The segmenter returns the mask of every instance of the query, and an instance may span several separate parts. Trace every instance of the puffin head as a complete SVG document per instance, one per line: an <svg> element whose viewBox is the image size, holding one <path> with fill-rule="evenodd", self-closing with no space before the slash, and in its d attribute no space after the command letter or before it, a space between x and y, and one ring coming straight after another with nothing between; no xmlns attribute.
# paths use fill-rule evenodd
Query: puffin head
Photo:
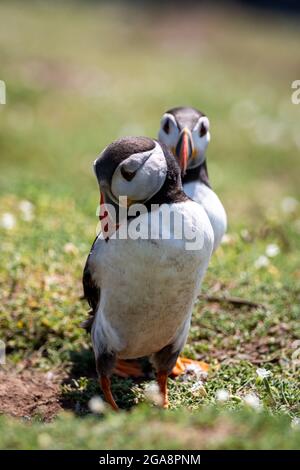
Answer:
<svg viewBox="0 0 300 470"><path fill-rule="evenodd" d="M160 128L158 137L160 142L164 143L173 153L178 160L183 177L188 169L192 169L201 165L205 160L205 152L210 140L209 121L207 117L203 113L196 109L191 107L177 107L169 110L162 116Z"/></svg>
<svg viewBox="0 0 300 470"><path fill-rule="evenodd" d="M105 195L105 202L111 202L118 205L120 196L127 196L127 206L136 203L146 203L150 201L154 204L159 194L166 203L169 197L177 191L182 191L180 172L179 166L173 156L165 145L155 140L145 137L124 137L113 142L105 148L98 158L94 161L94 169L100 187L101 193Z"/></svg>

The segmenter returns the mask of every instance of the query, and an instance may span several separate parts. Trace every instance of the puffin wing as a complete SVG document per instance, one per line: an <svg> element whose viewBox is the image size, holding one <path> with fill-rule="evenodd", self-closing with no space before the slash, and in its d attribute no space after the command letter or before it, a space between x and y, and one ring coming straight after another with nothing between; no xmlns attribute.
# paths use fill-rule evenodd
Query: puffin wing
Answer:
<svg viewBox="0 0 300 470"><path fill-rule="evenodd" d="M100 299L100 289L93 280L92 275L90 263L91 259L93 255L93 251L95 244L98 239L98 236L94 241L89 254L87 258L83 272L83 276L82 281L83 285L84 297L88 302L90 309L88 313L89 317L81 323L81 327L85 328L87 331L91 331L91 329L95 316L97 307L99 303Z"/></svg>

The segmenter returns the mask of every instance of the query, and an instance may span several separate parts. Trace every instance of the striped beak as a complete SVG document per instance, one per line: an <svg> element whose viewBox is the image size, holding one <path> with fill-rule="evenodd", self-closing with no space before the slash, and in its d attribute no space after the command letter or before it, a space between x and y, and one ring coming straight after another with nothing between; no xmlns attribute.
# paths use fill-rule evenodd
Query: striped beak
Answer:
<svg viewBox="0 0 300 470"><path fill-rule="evenodd" d="M183 176L186 172L189 158L192 156L193 152L193 142L191 133L189 129L185 128L181 131L175 150L175 153L178 159L182 174Z"/></svg>

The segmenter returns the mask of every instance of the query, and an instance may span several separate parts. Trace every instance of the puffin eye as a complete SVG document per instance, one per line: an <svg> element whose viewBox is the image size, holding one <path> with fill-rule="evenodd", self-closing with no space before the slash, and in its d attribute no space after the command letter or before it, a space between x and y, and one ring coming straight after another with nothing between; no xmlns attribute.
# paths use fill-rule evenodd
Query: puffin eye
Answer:
<svg viewBox="0 0 300 470"><path fill-rule="evenodd" d="M169 134L170 130L170 120L168 119L167 118L163 126L163 131L167 134Z"/></svg>
<svg viewBox="0 0 300 470"><path fill-rule="evenodd" d="M201 123L200 127L199 128L199 133L200 137L203 137L207 132L207 128L204 123Z"/></svg>
<svg viewBox="0 0 300 470"><path fill-rule="evenodd" d="M130 172L123 167L121 167L121 173L124 179L129 182L133 179L136 173L136 171L132 172Z"/></svg>

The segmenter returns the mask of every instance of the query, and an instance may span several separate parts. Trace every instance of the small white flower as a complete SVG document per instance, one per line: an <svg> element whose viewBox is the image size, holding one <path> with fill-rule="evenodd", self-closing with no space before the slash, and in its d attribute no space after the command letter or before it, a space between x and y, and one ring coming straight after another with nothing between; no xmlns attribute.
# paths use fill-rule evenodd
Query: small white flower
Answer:
<svg viewBox="0 0 300 470"><path fill-rule="evenodd" d="M0 222L1 227L2 227L7 230L10 230L14 228L16 224L16 220L14 215L10 213L7 212L2 215Z"/></svg>
<svg viewBox="0 0 300 470"><path fill-rule="evenodd" d="M65 253L76 255L78 252L78 248L71 242L69 242L64 245L64 249Z"/></svg>
<svg viewBox="0 0 300 470"><path fill-rule="evenodd" d="M55 374L51 371L48 371L46 374L46 381L50 382L55 378Z"/></svg>
<svg viewBox="0 0 300 470"><path fill-rule="evenodd" d="M298 200L292 197L285 197L281 202L281 207L282 211L288 214L293 213L297 210L299 204Z"/></svg>
<svg viewBox="0 0 300 470"><path fill-rule="evenodd" d="M254 409L258 409L261 408L261 404L259 398L256 394L252 393L248 393L244 398L244 402L249 406Z"/></svg>
<svg viewBox="0 0 300 470"><path fill-rule="evenodd" d="M274 257L276 256L280 253L280 249L278 245L274 244L269 244L266 248L266 255L269 257Z"/></svg>
<svg viewBox="0 0 300 470"><path fill-rule="evenodd" d="M23 220L28 222L33 220L34 216L34 206L31 202L26 200L22 200L19 204L19 208L21 212Z"/></svg>
<svg viewBox="0 0 300 470"><path fill-rule="evenodd" d="M199 379L196 383L195 382L191 388L191 392L194 394L200 394L202 396L206 396L207 394L207 393L203 385L203 382L200 380Z"/></svg>
<svg viewBox="0 0 300 470"><path fill-rule="evenodd" d="M229 234L225 233L227 234L224 234L221 240L221 244L225 245L229 245L233 243L233 237Z"/></svg>
<svg viewBox="0 0 300 470"><path fill-rule="evenodd" d="M200 379L201 378L205 379L207 376L208 375L206 371L204 371L201 367L194 363L190 363L192 364L187 364L185 370L187 374L195 375L196 377Z"/></svg>
<svg viewBox="0 0 300 470"><path fill-rule="evenodd" d="M220 390L217 390L215 397L217 401L223 403L229 400L230 396L229 392L227 390L223 389L218 389Z"/></svg>
<svg viewBox="0 0 300 470"><path fill-rule="evenodd" d="M99 396L95 396L91 398L88 403L89 409L95 414L99 414L104 413L106 406L103 400Z"/></svg>
<svg viewBox="0 0 300 470"><path fill-rule="evenodd" d="M272 374L272 372L264 368L257 368L256 371L257 374L260 379L265 379L271 376Z"/></svg>
<svg viewBox="0 0 300 470"><path fill-rule="evenodd" d="M241 238L245 241L250 241L251 239L251 235L249 231L250 230L244 229L242 229L240 233Z"/></svg>
<svg viewBox="0 0 300 470"><path fill-rule="evenodd" d="M155 383L150 383L145 389L145 396L149 402L153 403L158 406L162 406L163 402L163 397L161 393L160 392L158 385Z"/></svg>
<svg viewBox="0 0 300 470"><path fill-rule="evenodd" d="M201 380L200 380L196 382L195 382L191 388L191 391L194 392L198 390L199 390L199 388L203 387L203 384Z"/></svg>
<svg viewBox="0 0 300 470"><path fill-rule="evenodd" d="M296 417L294 417L291 422L291 427L294 429L300 430L300 418Z"/></svg>
<svg viewBox="0 0 300 470"><path fill-rule="evenodd" d="M254 266L255 264L255 268L260 269L268 266L270 263L269 259L264 255L262 255L255 261Z"/></svg>
<svg viewBox="0 0 300 470"><path fill-rule="evenodd" d="M47 275L44 278L45 286L48 290L52 285L58 284L59 283L59 279L58 276L49 274L51 275Z"/></svg>

